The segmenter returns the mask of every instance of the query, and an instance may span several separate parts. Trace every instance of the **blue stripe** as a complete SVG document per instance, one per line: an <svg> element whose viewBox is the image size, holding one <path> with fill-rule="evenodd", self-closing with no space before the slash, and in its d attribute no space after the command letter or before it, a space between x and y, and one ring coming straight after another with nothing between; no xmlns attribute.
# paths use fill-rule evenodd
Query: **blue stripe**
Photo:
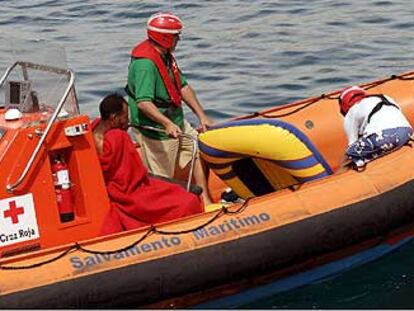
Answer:
<svg viewBox="0 0 414 311"><path fill-rule="evenodd" d="M215 173L223 180L226 180L231 179L237 177L237 175L234 171L230 171L230 172L222 174Z"/></svg>
<svg viewBox="0 0 414 311"><path fill-rule="evenodd" d="M312 155L302 159L294 160L283 160L273 161L276 163L280 166L287 169L304 169L312 167L320 163L315 159L316 158Z"/></svg>
<svg viewBox="0 0 414 311"><path fill-rule="evenodd" d="M332 174L333 172L327 163L317 149L312 143L307 136L294 126L293 125L280 120L256 119L250 119L252 120L247 120L231 121L216 125L210 128L211 130L223 128L226 128L240 126L265 125L270 125L284 129L288 131L294 135L310 150L317 161L321 164L328 174ZM202 148L200 145L200 149Z"/></svg>
<svg viewBox="0 0 414 311"><path fill-rule="evenodd" d="M218 177L219 177L224 180L231 179L235 177L237 177L236 171L235 173L232 169L231 171L226 173L220 174L216 173Z"/></svg>
<svg viewBox="0 0 414 311"><path fill-rule="evenodd" d="M308 182L314 180L319 179L323 177L327 177L328 176L327 172L322 172L322 173L315 175L307 177L300 177L294 176L297 180L297 181L301 183Z"/></svg>
<svg viewBox="0 0 414 311"><path fill-rule="evenodd" d="M232 153L230 152L224 151L214 148L210 147L203 143L199 140L198 143L200 151L212 157L223 158L229 158L240 157L241 155L236 153Z"/></svg>
<svg viewBox="0 0 414 311"><path fill-rule="evenodd" d="M222 169L227 168L231 166L232 162L228 163L214 163L207 161L204 160L205 163L207 164L209 168L216 169Z"/></svg>

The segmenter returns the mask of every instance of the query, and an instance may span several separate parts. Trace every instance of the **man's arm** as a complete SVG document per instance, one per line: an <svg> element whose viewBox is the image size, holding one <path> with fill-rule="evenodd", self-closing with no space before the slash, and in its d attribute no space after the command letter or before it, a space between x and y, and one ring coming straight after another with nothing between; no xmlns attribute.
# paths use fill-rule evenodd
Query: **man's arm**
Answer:
<svg viewBox="0 0 414 311"><path fill-rule="evenodd" d="M159 111L158 109L152 102L148 101L142 101L137 104L139 109L148 117L152 120L162 125L165 129L168 135L174 138L178 138L178 134L182 132L181 129L168 118Z"/></svg>
<svg viewBox="0 0 414 311"><path fill-rule="evenodd" d="M206 131L208 127L212 125L213 121L206 115L201 105L198 100L194 91L191 86L188 84L181 89L182 95L182 97L184 101L196 115L198 118L200 122L200 127L202 132Z"/></svg>

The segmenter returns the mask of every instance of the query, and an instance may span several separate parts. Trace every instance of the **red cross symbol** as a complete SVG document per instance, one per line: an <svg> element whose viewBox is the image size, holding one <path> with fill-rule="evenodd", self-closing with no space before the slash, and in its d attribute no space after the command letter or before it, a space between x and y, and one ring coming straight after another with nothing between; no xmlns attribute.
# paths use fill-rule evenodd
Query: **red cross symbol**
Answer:
<svg viewBox="0 0 414 311"><path fill-rule="evenodd" d="M23 214L24 214L24 210L23 207L16 207L16 201L10 201L9 204L10 209L4 211L4 217L11 217L12 221L13 225L14 224L18 223L18 215Z"/></svg>

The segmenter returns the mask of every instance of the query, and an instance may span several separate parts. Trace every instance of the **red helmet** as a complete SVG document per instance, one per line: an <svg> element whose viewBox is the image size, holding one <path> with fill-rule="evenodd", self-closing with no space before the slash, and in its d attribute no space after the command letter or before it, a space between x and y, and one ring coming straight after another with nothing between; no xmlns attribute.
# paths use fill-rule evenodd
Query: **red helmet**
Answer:
<svg viewBox="0 0 414 311"><path fill-rule="evenodd" d="M351 107L365 97L367 94L365 90L357 86L350 86L352 87L345 88L341 93L339 99L339 103L342 115L343 114L344 115L348 112Z"/></svg>
<svg viewBox="0 0 414 311"><path fill-rule="evenodd" d="M183 27L182 21L175 15L171 13L158 13L151 16L147 23L147 33L149 38L164 48L169 49L173 46L175 37L180 34Z"/></svg>

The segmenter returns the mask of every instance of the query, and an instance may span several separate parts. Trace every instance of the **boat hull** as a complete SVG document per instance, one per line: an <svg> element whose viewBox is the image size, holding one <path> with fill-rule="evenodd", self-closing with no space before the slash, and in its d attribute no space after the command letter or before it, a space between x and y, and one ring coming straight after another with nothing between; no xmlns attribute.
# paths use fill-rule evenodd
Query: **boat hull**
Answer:
<svg viewBox="0 0 414 311"><path fill-rule="evenodd" d="M51 308L122 307L139 307L171 300L173 305L180 306L174 298L187 295L188 301L197 302L216 295L210 292L206 298L199 295L203 290L231 283L237 288L236 283L275 271L280 271L279 278L310 268L321 263L317 258L322 258L327 254L336 259L365 249L383 241L382 237L404 225L414 222L414 198L411 194L414 190L414 181L409 181L377 197L367 199L320 215L316 215L297 222L267 230L238 239L233 239L219 243L209 243L203 247L197 245L191 250L146 261L139 260L140 254L136 255L135 262L123 267L115 266L123 261L115 256L94 255L82 256L82 251L76 251L51 264L58 264L64 261L70 262L72 278L47 285L36 287L36 279L31 280L33 288L2 295L0 302L1 308ZM277 215L262 211L257 217L270 220ZM220 219L218 224L206 228L207 232L211 232L225 222ZM106 271L100 271L104 265L113 267ZM376 239L364 246L361 242ZM35 269L48 269L46 265Z"/></svg>

